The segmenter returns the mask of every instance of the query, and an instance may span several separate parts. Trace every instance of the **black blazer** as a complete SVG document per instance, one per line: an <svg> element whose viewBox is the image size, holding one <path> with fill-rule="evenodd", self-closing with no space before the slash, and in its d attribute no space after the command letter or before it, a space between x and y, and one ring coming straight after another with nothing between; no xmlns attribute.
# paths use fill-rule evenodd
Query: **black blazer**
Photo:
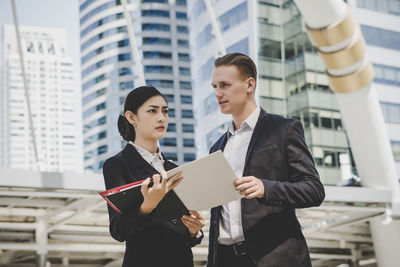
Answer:
<svg viewBox="0 0 400 267"><path fill-rule="evenodd" d="M126 247L123 266L136 267L142 267L177 266L188 267L193 266L193 258L191 247L200 243L202 238L191 238L189 232L180 220L173 222L169 222L157 225L149 225L148 223L152 213L148 215L140 215L139 211L141 203L132 203L132 212L121 215L116 212L108 205L110 228L110 233L113 238L121 242L126 241ZM158 172L143 158L131 144L127 144L121 152L114 156L106 160L103 166L103 172L106 188L107 190L116 187L151 177ZM165 170L169 170L177 166L171 162L165 159L164 166Z"/></svg>
<svg viewBox="0 0 400 267"><path fill-rule="evenodd" d="M287 119L278 115L268 114L262 109L250 141L245 161L243 176L254 176L261 179L265 188L265 195L263 199L241 199L241 205L242 223L246 246L249 254L258 267L265 266L271 267L276 266L282 267L311 266L307 245L295 213L295 208L303 208L320 205L325 197L324 188L321 183L311 155L308 150L305 142L303 128L300 122L294 119ZM208 267L217 267L217 240L219 236L219 223L221 210L221 206L211 209ZM212 146L210 153L224 148L228 138L228 131Z"/></svg>

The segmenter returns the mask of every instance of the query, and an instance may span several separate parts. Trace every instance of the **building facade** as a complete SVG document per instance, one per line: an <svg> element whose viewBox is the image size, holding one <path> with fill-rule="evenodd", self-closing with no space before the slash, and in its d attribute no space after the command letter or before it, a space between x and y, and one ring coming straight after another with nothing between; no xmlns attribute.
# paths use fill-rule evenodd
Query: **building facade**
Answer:
<svg viewBox="0 0 400 267"><path fill-rule="evenodd" d="M68 52L65 29L20 26L20 32L32 114L33 126L38 152L40 170L56 172L69 171L82 171L82 161L79 156L79 124L76 119L79 105L76 100L77 91L73 71L72 59ZM14 25L4 25L3 29L1 109L1 143L2 165L9 168L37 169L38 167L35 159L29 122L29 116L26 101L17 40Z"/></svg>
<svg viewBox="0 0 400 267"><path fill-rule="evenodd" d="M83 114L84 164L85 170L100 170L105 159L120 151L125 144L120 135L117 128L117 120L119 115L123 113L123 106L125 97L131 90L140 85L133 57L133 48L130 44L127 26L128 19L124 17L124 7L119 0L86 0L80 2L80 14ZM160 141L161 150L167 158L180 164L195 159L194 118L192 103L192 95L187 16L185 0L170 1L166 0L129 0L126 7L130 15L134 34L143 67L146 84L154 86L162 92L168 100L169 110L169 125L165 138Z"/></svg>
<svg viewBox="0 0 400 267"><path fill-rule="evenodd" d="M300 14L293 1L267 0L236 0L228 1L221 0L213 2L213 8L227 53L232 52L243 52L255 60L259 72L256 93L256 102L268 112L299 119L304 124L306 141L313 156L322 180L325 184L336 185L341 179L341 167L348 165L345 161L349 159L352 170L356 175L356 170L335 95L330 89L324 65L308 37ZM396 25L400 22L399 9L399 1L359 1L348 1L355 18L359 22L368 46L368 52L374 65L376 76L374 82L390 137L398 171L400 173L399 145L400 129L399 118L400 114L399 67L399 39L400 29ZM218 45L213 32L208 12L203 0L190 0L188 5L190 24L190 37L192 53L192 64L194 99L194 107L197 121L196 140L199 156L206 154L212 143L226 131L231 118L220 113L210 84L213 62L218 56Z"/></svg>

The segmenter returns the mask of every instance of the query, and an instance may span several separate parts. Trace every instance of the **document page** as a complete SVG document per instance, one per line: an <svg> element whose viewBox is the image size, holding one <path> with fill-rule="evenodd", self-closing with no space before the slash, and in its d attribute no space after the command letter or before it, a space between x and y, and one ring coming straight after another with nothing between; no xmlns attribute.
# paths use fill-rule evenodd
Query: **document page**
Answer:
<svg viewBox="0 0 400 267"><path fill-rule="evenodd" d="M169 178L170 177L179 171L182 171L184 179L182 181L178 186L174 188L175 192L189 210L206 210L244 197L235 190L234 183L236 176L234 172L220 150L202 158L175 168L167 172Z"/></svg>

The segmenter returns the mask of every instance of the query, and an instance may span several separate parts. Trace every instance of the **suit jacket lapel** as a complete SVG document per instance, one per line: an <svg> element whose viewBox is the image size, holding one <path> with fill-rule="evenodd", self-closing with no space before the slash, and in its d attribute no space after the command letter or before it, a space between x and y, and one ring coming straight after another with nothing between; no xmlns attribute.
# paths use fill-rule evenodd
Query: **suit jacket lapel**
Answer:
<svg viewBox="0 0 400 267"><path fill-rule="evenodd" d="M152 165L147 162L131 144L127 144L123 150L122 152L129 163L129 164L133 169L138 168L142 168L151 169L153 173L159 173ZM178 166L171 162L166 159L163 153L161 153L164 160L164 169L167 171L176 167L176 166Z"/></svg>
<svg viewBox="0 0 400 267"><path fill-rule="evenodd" d="M229 130L228 130L219 141L220 141L217 145L213 151L211 151L211 153L217 151L217 150L221 150L223 151L227 142L229 134Z"/></svg>
<svg viewBox="0 0 400 267"><path fill-rule="evenodd" d="M260 114L258 119L252 135L250 141L247 151L245 161L244 167L246 167L248 160L256 143L257 140L261 133L265 123L267 119L267 115L266 111L261 108L260 110Z"/></svg>

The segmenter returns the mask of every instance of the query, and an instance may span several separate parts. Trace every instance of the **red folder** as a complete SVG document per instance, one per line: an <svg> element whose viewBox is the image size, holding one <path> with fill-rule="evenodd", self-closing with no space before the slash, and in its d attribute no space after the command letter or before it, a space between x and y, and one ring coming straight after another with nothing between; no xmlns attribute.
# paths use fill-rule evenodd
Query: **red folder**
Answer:
<svg viewBox="0 0 400 267"><path fill-rule="evenodd" d="M129 212L132 207L136 205L140 205L143 201L143 197L141 191L141 185L144 180L142 180L107 190L99 193L107 202L112 208L120 214L130 213ZM162 223L168 221L173 221L181 218L184 214L189 215L189 211L187 208L173 190L170 190L164 197L153 211L151 214L151 224Z"/></svg>

